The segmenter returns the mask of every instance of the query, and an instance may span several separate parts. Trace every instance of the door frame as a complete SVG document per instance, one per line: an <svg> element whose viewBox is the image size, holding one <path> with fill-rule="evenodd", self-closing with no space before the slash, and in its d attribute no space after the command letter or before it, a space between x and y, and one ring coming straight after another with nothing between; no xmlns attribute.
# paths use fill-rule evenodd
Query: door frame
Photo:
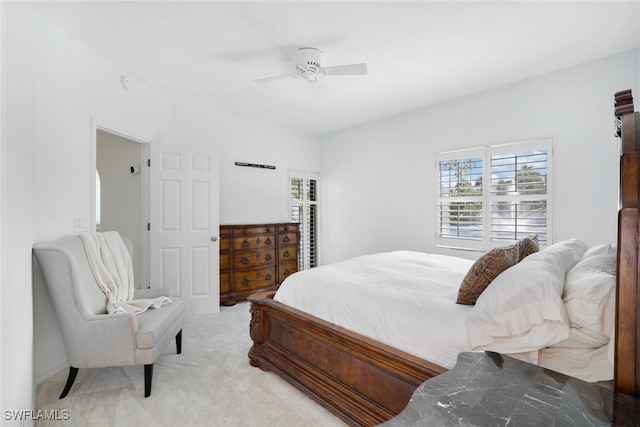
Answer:
<svg viewBox="0 0 640 427"><path fill-rule="evenodd" d="M96 178L95 178L97 167L97 131L101 130L138 143L142 144L141 151L146 158L149 151L148 146L153 140L144 136L136 135L129 131L123 130L116 126L91 115L90 120L90 165L89 169L90 219L86 222L89 226L89 231L95 231L96 227ZM142 255L140 276L137 281L144 289L150 286L150 257L149 236L144 225L149 222L149 208L150 204L149 187L149 172L146 165L141 165L142 191L142 218L140 218L141 235L142 235L140 251Z"/></svg>

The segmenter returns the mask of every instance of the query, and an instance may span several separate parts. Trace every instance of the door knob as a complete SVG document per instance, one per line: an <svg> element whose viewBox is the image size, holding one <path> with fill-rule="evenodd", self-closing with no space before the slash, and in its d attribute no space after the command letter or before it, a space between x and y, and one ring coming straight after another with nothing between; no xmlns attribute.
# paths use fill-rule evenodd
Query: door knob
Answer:
<svg viewBox="0 0 640 427"><path fill-rule="evenodd" d="M216 242L218 240L218 236L212 236L211 239L212 242Z"/></svg>

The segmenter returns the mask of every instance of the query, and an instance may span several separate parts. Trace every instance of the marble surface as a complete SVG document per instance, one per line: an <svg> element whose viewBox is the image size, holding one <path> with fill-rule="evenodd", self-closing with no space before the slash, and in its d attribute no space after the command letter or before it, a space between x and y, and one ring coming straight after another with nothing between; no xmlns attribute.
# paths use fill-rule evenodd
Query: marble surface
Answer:
<svg viewBox="0 0 640 427"><path fill-rule="evenodd" d="M386 427L395 426L596 426L640 426L640 401L627 395L502 355L490 352L467 352L459 354L456 366L448 372L426 381L415 392L406 408L397 416L382 425Z"/></svg>

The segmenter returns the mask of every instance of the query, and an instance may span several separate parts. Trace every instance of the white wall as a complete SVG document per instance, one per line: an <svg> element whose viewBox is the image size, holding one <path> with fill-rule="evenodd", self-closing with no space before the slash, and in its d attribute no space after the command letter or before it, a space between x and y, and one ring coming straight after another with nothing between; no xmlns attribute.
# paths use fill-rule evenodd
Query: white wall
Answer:
<svg viewBox="0 0 640 427"><path fill-rule="evenodd" d="M225 124L231 128L222 129L221 139L222 143L221 147L220 218L222 224L233 224L289 221L289 170L294 169L320 172L320 148L319 139L314 135L297 131L271 127L264 123L241 117L230 118ZM275 170L236 166L234 162L243 162L277 166Z"/></svg>
<svg viewBox="0 0 640 427"><path fill-rule="evenodd" d="M1 275L0 280L0 343L2 364L0 368L0 409L31 409L34 402L33 351L33 296L31 274L31 248L33 241L34 202L33 197L33 144L35 121L33 116L35 83L32 78L34 58L32 49L34 26L30 24L31 13L29 9L15 13L3 2L0 6L2 10L2 133L0 159L1 182L0 195L0 236ZM5 420L4 412L1 419L8 425L20 425L19 420Z"/></svg>
<svg viewBox="0 0 640 427"><path fill-rule="evenodd" d="M289 220L288 177L288 169L301 169L319 172L320 164L320 147L318 138L311 134L282 128L248 117L237 115L214 109L208 110L176 103L173 112L174 139L182 143L215 145L219 149L220 163L220 224L236 224L285 221ZM260 169L235 166L236 161L277 166L275 170Z"/></svg>
<svg viewBox="0 0 640 427"><path fill-rule="evenodd" d="M613 136L613 93L620 90L632 89L637 98L640 93L639 52L636 50L407 113L326 135L321 138L322 148L322 252L324 264L362 254L397 249L407 249L475 257L477 253L435 249L436 152L542 137L554 137L554 241L575 237L581 238L591 244L615 242L617 202L619 145Z"/></svg>

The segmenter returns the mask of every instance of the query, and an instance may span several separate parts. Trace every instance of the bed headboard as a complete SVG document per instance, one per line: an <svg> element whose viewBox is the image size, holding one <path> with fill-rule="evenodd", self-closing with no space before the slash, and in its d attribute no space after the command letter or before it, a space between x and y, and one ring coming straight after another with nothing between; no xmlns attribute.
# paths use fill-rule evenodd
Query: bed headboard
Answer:
<svg viewBox="0 0 640 427"><path fill-rule="evenodd" d="M639 267L640 253L639 249L640 235L640 113L634 112L633 100L631 90L615 93L615 111L617 134L621 141L620 176L620 208L618 216L617 267L616 331L614 383L617 390L640 398L640 348L636 345L640 337L639 312Z"/></svg>

